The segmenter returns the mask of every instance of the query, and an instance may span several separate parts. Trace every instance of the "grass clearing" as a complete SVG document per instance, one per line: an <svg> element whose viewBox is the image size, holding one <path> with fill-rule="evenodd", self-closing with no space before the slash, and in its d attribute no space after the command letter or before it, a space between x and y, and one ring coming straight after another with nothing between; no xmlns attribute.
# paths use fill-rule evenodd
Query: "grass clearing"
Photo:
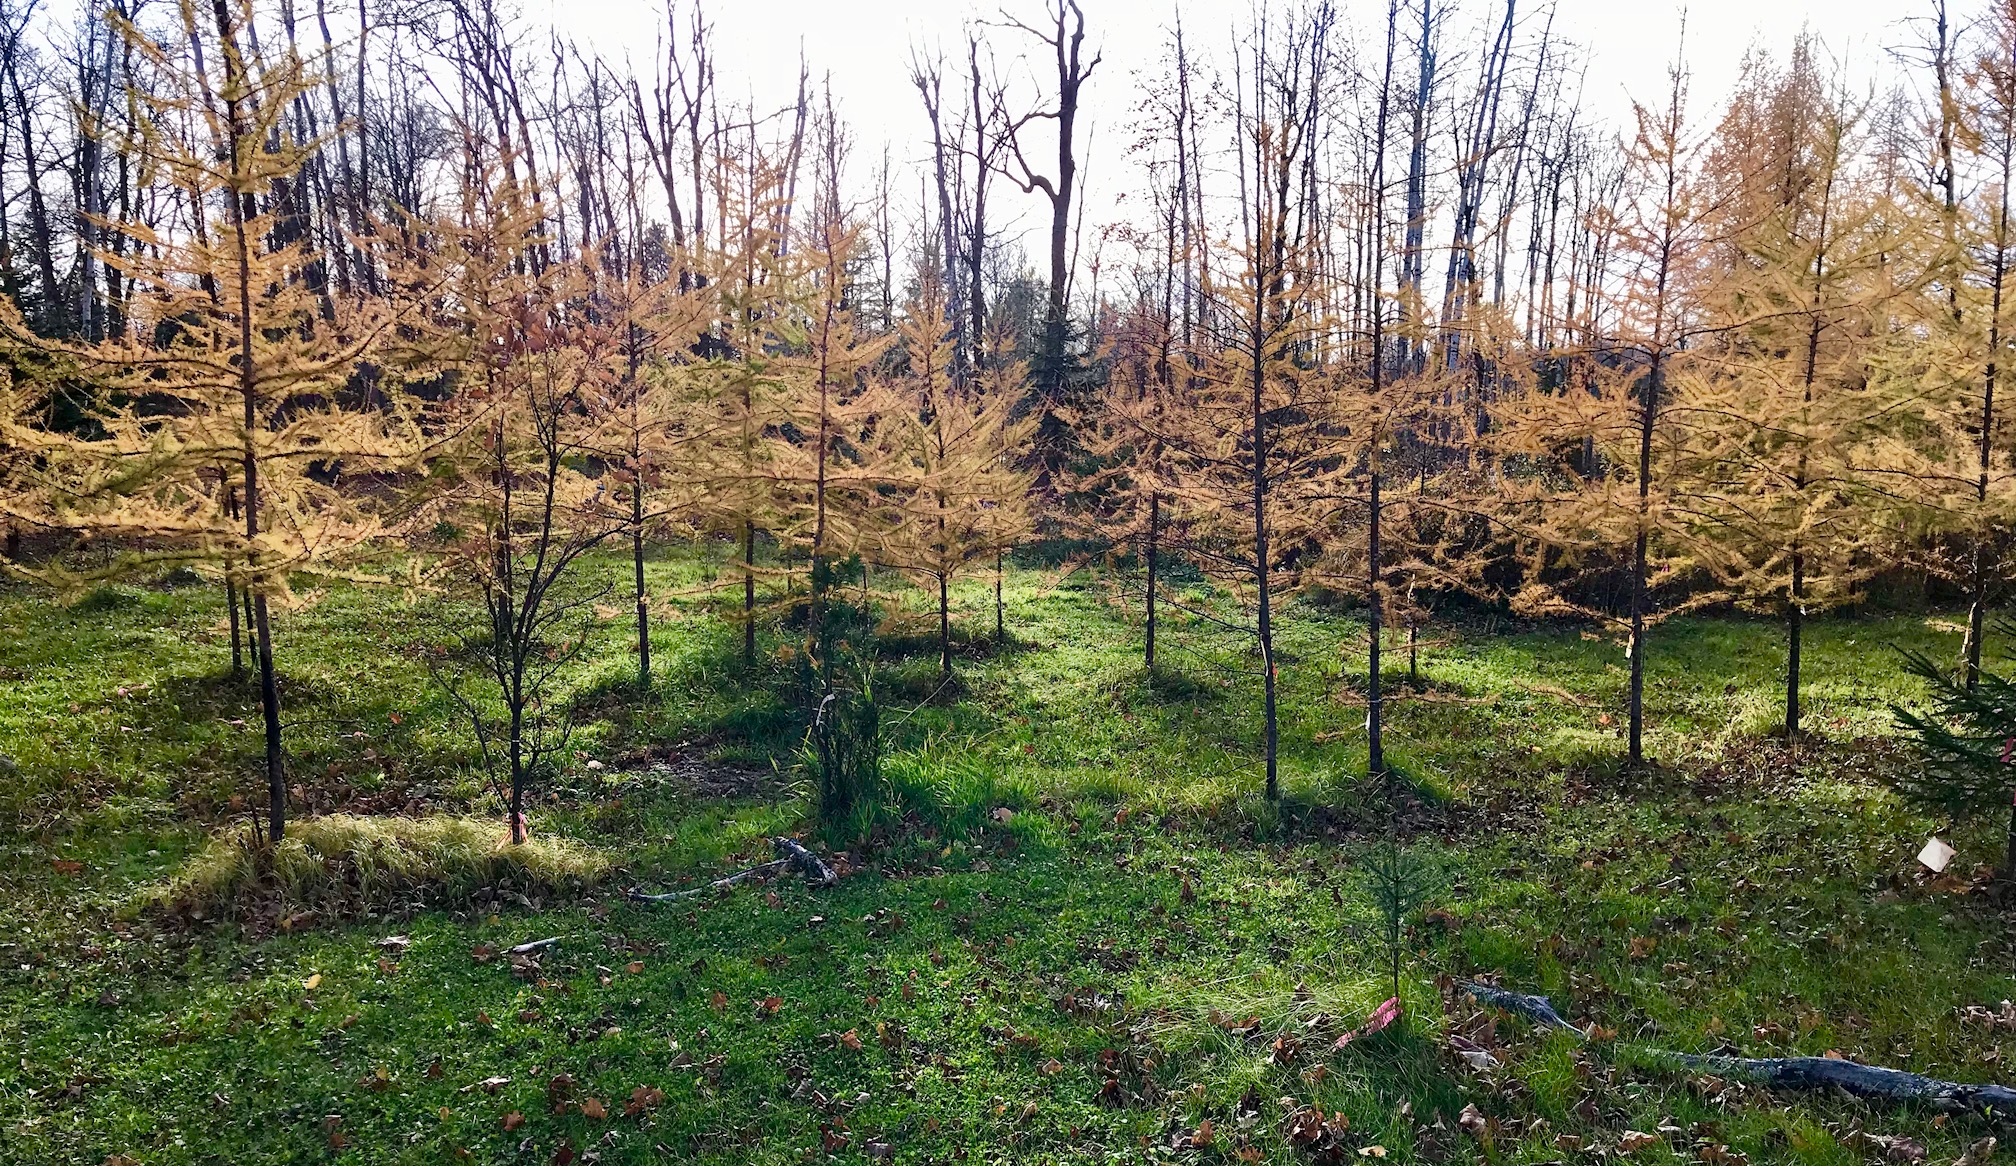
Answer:
<svg viewBox="0 0 2016 1166"><path fill-rule="evenodd" d="M2016 993L2008 916L1982 896L1920 877L1910 856L1935 827L1977 862L1999 853L2001 823L1936 823L1898 803L1881 778L1912 759L1889 736L1888 705L1920 696L1885 645L1952 653L1958 634L1936 616L1835 617L1808 628L1810 741L1763 737L1778 679L1779 629L1747 619L1687 618L1659 628L1647 663L1652 772L1620 772L1622 651L1578 628L1445 620L1412 690L1396 657L1388 746L1409 780L1396 801L1363 781L1360 625L1349 611L1298 603L1282 621L1282 803L1260 800L1255 680L1245 645L1172 610L1157 676L1142 674L1134 616L1098 574L1009 573L1009 650L962 640L959 692L926 704L903 677L933 661L888 652L888 812L828 839L851 873L829 891L788 880L656 907L626 902L622 888L683 889L768 857L769 836L808 831L809 790L792 766L802 732L774 628L754 669L694 586L718 566L702 551L652 561L658 683L638 694L620 625L576 665L577 741L532 815L540 871L498 872L500 821L467 738L419 662L444 615L345 587L278 618L299 829L282 854L292 896L319 917L287 931L256 910L196 925L130 905L177 881L218 904L250 901L228 831L256 796L256 694L230 678L220 595L129 588L87 610L0 590L0 749L17 763L0 803L0 1159L42 1163L166 1163L528 1161L654 1162L951 1161L1340 1161L1376 1144L1397 1161L1581 1162L1617 1155L1627 1130L1654 1134L1631 1162L1863 1162L1875 1136L1908 1137L1947 1162L1988 1129L1982 1122L1690 1079L1652 1063L1642 1050L1840 1053L1959 1080L1998 1079L2016 1034L1967 1017ZM1407 1024L1330 1051L1383 998L1383 956L1355 866L1391 822L1448 866L1450 890L1408 936ZM1497 976L1617 1035L1587 1048L1475 1013L1437 987L1443 976ZM1477 1072L1447 1047L1451 1031L1490 1045L1501 1067ZM991 589L958 594L964 627L991 627ZM1458 1126L1470 1104L1493 1123L1488 1144ZM547 935L562 943L517 960L493 953Z"/></svg>

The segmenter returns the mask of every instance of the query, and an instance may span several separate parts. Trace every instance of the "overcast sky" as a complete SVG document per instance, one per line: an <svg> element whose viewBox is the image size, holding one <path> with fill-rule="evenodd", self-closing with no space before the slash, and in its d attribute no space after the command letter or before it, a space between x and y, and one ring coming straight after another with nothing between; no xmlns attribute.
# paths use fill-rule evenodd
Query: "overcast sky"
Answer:
<svg viewBox="0 0 2016 1166"><path fill-rule="evenodd" d="M948 57L963 53L962 27L967 21L997 19L1004 6L1018 17L1041 22L1044 0L976 4L953 0L718 0L709 6L726 98L745 85L760 104L783 104L794 91L801 48L815 79L828 75L843 115L857 136L855 180L863 182L886 142L895 143L899 161L915 161L926 127L908 72L912 46L942 46ZM1830 54L1861 84L1883 84L1895 75L1890 51L1920 35L1906 20L1930 13L1929 0L1695 0L1686 6L1686 53L1696 110L1704 114L1726 93L1748 48L1759 44L1780 52L1805 27L1818 34ZM1665 69L1678 44L1682 6L1665 0L1555 0L1554 35L1583 46L1587 72L1581 98L1588 110L1614 125L1628 124L1632 98L1656 101L1663 96ZM1085 97L1094 136L1088 210L1096 224L1126 178L1110 146L1116 144L1177 10L1177 0L1081 0L1088 20L1087 42L1105 55ZM647 76L664 18L662 4L644 0L527 0L526 16L546 19L615 57L627 55ZM1207 51L1226 44L1233 24L1247 22L1260 0L1181 0L1188 41ZM1465 0L1445 35L1444 56L1456 58L1463 82L1474 65L1473 30L1503 0ZM1348 32L1360 35L1368 56L1377 51L1384 0L1341 0ZM1029 40L1009 30L995 30L991 37L1003 57ZM1545 18L1541 0L1520 0L1522 22ZM1030 225L1041 216L1032 197L1021 216Z"/></svg>

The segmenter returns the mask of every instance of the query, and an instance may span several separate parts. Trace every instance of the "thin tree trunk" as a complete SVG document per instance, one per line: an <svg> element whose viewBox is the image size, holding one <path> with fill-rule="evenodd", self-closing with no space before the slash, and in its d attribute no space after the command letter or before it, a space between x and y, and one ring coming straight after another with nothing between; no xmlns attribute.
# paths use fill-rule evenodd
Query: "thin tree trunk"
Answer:
<svg viewBox="0 0 2016 1166"><path fill-rule="evenodd" d="M1158 561L1159 511L1159 496L1151 493L1146 558L1147 577L1146 584L1146 617L1145 668L1152 674L1155 664L1157 618L1155 605Z"/></svg>
<svg viewBox="0 0 2016 1166"><path fill-rule="evenodd" d="M1265 796L1269 802L1278 801L1278 735L1275 664L1272 649L1269 543L1266 509L1266 439L1263 395L1265 375L1263 339L1265 325L1262 318L1264 300L1256 296L1253 309L1251 405L1252 417L1253 468L1251 484L1255 526L1255 559L1258 599L1258 637L1263 668L1264 708Z"/></svg>
<svg viewBox="0 0 2016 1166"><path fill-rule="evenodd" d="M1996 230L1996 245L1991 268L1992 284L1987 356L1984 371L1976 488L1977 504L1985 504L1988 492L2001 340L2000 318L2006 274L2010 179L2016 170L2016 137L2005 131L2000 145L2002 178ZM1979 687L1987 602L1986 533L1977 531L1970 547L1970 609L1964 656L1965 685L1970 692Z"/></svg>
<svg viewBox="0 0 2016 1166"><path fill-rule="evenodd" d="M755 530L753 520L744 520L742 568L744 585L743 606L743 657L746 666L753 666L755 661L756 639L755 618L755 577L753 565Z"/></svg>
<svg viewBox="0 0 2016 1166"><path fill-rule="evenodd" d="M642 475L641 468L632 488L632 537L633 567L640 688L647 690L652 686L652 670L650 656L649 609L645 577L645 542L643 528Z"/></svg>
<svg viewBox="0 0 2016 1166"><path fill-rule="evenodd" d="M509 743L509 763L511 768L510 813L509 837L512 845L523 845L527 840L528 831L524 813L524 796L525 780L523 750L522 699L513 699L511 703L511 733Z"/></svg>
<svg viewBox="0 0 2016 1166"><path fill-rule="evenodd" d="M949 583L948 574L942 571L937 574L938 592L939 639L941 680L949 680L952 673L949 627Z"/></svg>
<svg viewBox="0 0 2016 1166"><path fill-rule="evenodd" d="M252 579L257 580L257 540L259 533L259 456L252 436L260 425L252 322L250 241L245 200L234 188L228 197L238 278L238 381L243 404L245 497L245 531L248 547L248 569ZM265 742L265 764L269 797L269 843L276 844L283 839L287 806L278 687L274 667L267 597L254 585L252 598ZM225 0L215 0L214 12L229 78L226 101L229 138L229 164L234 175L243 173L240 154L247 131L240 111L245 88L244 67Z"/></svg>
<svg viewBox="0 0 2016 1166"><path fill-rule="evenodd" d="M231 674L234 678L242 675L244 671L244 662L241 625L239 614L237 589L227 576L224 587L226 596L231 640L232 663ZM227 572L231 564L227 562L226 566Z"/></svg>
<svg viewBox="0 0 2016 1166"><path fill-rule="evenodd" d="M1800 680L1803 618L1804 554L1796 548L1791 555L1791 581L1787 615L1787 632L1788 636L1785 717L1784 731L1788 740L1796 738L1800 730Z"/></svg>
<svg viewBox="0 0 2016 1166"><path fill-rule="evenodd" d="M1368 662L1368 769L1371 776L1383 776L1386 771L1383 749L1381 653L1383 625L1383 601L1381 592L1380 527L1382 506L1380 497L1381 473L1374 467L1369 478L1368 560L1367 564L1369 645Z"/></svg>
<svg viewBox="0 0 2016 1166"><path fill-rule="evenodd" d="M1646 590L1648 572L1650 491L1652 449L1664 353L1655 352L1645 384L1640 419L1638 473L1638 526L1634 546L1629 615L1630 673L1628 703L1628 759L1632 766L1643 764L1643 706Z"/></svg>

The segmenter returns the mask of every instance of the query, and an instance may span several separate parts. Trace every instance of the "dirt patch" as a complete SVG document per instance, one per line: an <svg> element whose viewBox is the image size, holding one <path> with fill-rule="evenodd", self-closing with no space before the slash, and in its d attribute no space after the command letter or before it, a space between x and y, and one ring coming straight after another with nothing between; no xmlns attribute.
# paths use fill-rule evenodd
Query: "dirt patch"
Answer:
<svg viewBox="0 0 2016 1166"><path fill-rule="evenodd" d="M782 775L769 767L710 759L711 743L704 740L655 745L620 756L615 765L627 780L643 784L670 786L697 797L742 800L776 797L785 784Z"/></svg>

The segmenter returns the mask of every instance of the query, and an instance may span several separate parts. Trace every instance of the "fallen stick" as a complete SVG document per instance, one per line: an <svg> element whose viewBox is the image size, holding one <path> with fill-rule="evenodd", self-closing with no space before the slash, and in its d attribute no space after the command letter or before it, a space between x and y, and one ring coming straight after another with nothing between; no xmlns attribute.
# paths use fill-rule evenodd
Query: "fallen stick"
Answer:
<svg viewBox="0 0 2016 1166"><path fill-rule="evenodd" d="M647 894L633 888L627 892L627 897L634 902L658 903L674 902L731 888L751 878L778 872L788 867L796 868L808 884L821 887L833 885L838 876L822 861L795 841L788 838L778 837L772 840L773 848L781 857L745 869L712 881L700 887L677 892Z"/></svg>
<svg viewBox="0 0 2016 1166"><path fill-rule="evenodd" d="M1554 1028L1572 1033L1581 1041L1588 1040L1587 1033L1561 1017L1546 997L1518 993L1475 982L1463 981L1458 984L1459 989L1484 1004L1522 1016L1544 1027Z"/></svg>
<svg viewBox="0 0 2016 1166"><path fill-rule="evenodd" d="M1926 1103L1941 1110L1965 1110L2000 1119L2016 1115L2016 1089L1993 1084L1969 1084L1941 1080L1906 1071L1831 1057L1756 1058L1678 1053L1654 1048L1645 1050L1652 1058L1681 1068L1740 1078L1773 1087L1812 1090L1836 1088L1864 1100ZM1483 1004L1525 1017L1544 1027L1562 1029L1585 1041L1588 1035L1560 1017L1547 997L1517 993L1473 982L1461 982L1458 987Z"/></svg>
<svg viewBox="0 0 2016 1166"><path fill-rule="evenodd" d="M1757 1058L1672 1053L1653 1049L1654 1054L1686 1068L1742 1078L1766 1085L1799 1089L1825 1089L1833 1086L1857 1097L1871 1100L1924 1102L1943 1110L1965 1110L2001 1119L2016 1116L2016 1089L1993 1084L1974 1084L1945 1081L1910 1072L1837 1058L1817 1057Z"/></svg>
<svg viewBox="0 0 2016 1166"><path fill-rule="evenodd" d="M506 954L514 955L525 954L557 945L561 941L559 936L522 943L507 949Z"/></svg>
<svg viewBox="0 0 2016 1166"><path fill-rule="evenodd" d="M822 887L830 886L838 881L838 874L815 855L793 839L779 836L773 839L773 848L781 857L795 865L809 884Z"/></svg>

